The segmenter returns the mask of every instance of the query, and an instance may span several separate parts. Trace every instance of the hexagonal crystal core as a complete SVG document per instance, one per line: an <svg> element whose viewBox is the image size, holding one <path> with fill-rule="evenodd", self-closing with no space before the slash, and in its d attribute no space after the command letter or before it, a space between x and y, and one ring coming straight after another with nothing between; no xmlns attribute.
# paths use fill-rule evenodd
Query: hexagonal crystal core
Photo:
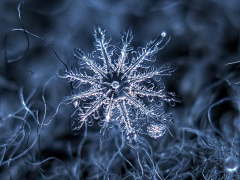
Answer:
<svg viewBox="0 0 240 180"><path fill-rule="evenodd" d="M113 87L111 88L117 89L119 86L119 82L117 81L113 81L111 85Z"/></svg>

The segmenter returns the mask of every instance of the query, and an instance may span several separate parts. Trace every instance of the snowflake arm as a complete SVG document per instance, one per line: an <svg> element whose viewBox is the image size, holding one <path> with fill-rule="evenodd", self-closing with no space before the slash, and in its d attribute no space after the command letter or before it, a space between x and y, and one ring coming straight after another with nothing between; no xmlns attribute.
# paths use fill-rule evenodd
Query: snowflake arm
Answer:
<svg viewBox="0 0 240 180"><path fill-rule="evenodd" d="M103 137L103 139L107 137L108 135L108 133L106 133L111 126L109 125L112 120L111 117L112 119L112 115L114 104L115 106L113 99L113 93L112 96L108 105L106 109L107 109L107 111L105 115L105 120L101 121L100 120L100 124L102 122L103 124L101 129L100 130L100 135L102 139Z"/></svg>
<svg viewBox="0 0 240 180"><path fill-rule="evenodd" d="M121 78L122 79L133 72L134 71L139 67L146 68L142 65L139 65L144 61L149 61L154 62L156 59L154 55L155 54L160 50L164 48L167 43L169 42L170 38L169 39L165 45L161 46L159 45L161 44L163 40L166 35L166 34L164 31L158 38L153 41L151 41L147 44L146 48L139 47L137 51L137 57L132 59L132 62L129 68L123 75Z"/></svg>
<svg viewBox="0 0 240 180"><path fill-rule="evenodd" d="M128 80L128 82L139 82L144 81L144 80L153 78L157 81L160 81L162 75L163 76L170 76L172 72L174 72L177 68L178 67L168 64L165 65L160 68L156 70L153 69L155 68L150 69L143 73L135 74L134 75L129 77Z"/></svg>
<svg viewBox="0 0 240 180"><path fill-rule="evenodd" d="M105 120L107 124L110 120L112 116L112 110L114 105L113 98L113 93L108 107L107 108L106 118L105 119Z"/></svg>
<svg viewBox="0 0 240 180"><path fill-rule="evenodd" d="M106 94L103 95L100 99L93 103L91 107L87 110L87 112L83 114L79 114L81 117L82 121L86 121L86 120L93 112L97 111L99 107L103 105L105 100L109 97L106 96L110 93L110 89Z"/></svg>
<svg viewBox="0 0 240 180"><path fill-rule="evenodd" d="M79 94L68 96L64 98L64 102L67 104L72 103L77 100L80 100L84 98L89 98L91 96L96 96L94 97L98 96L103 95L103 92L102 91L106 88L95 88L97 89L88 90L84 92L80 92Z"/></svg>
<svg viewBox="0 0 240 180"><path fill-rule="evenodd" d="M91 55L89 54L85 54L81 49L75 48L74 49L74 53L73 53L75 57L77 57L79 60L79 65L82 65L87 64L90 70L93 70L95 73L100 75L106 78L107 78L106 74L104 72L101 67L97 65L95 61L91 59Z"/></svg>
<svg viewBox="0 0 240 180"><path fill-rule="evenodd" d="M76 81L78 82L78 86L77 84L76 88L80 86L83 83L84 84L88 83L94 85L99 83L99 80L95 77L89 76L85 73L83 74L79 72L78 73L76 69L75 70L76 72L70 70L69 72L60 70L58 74L59 76L59 77L67 79L70 82Z"/></svg>
<svg viewBox="0 0 240 180"><path fill-rule="evenodd" d="M136 99L125 92L123 93L125 94L128 101L137 108L139 108L142 112L142 113L147 115L148 116L152 117L153 118L154 118L153 116L154 114L154 113L150 111L146 108L144 104L137 100Z"/></svg>
<svg viewBox="0 0 240 180"><path fill-rule="evenodd" d="M125 101L121 101L123 102L120 102L118 107L120 111L121 117L121 123L122 121L121 129L125 130L128 135L130 133L134 131L133 130L131 127L131 123L128 111L126 105Z"/></svg>
<svg viewBox="0 0 240 180"><path fill-rule="evenodd" d="M165 101L170 103L181 102L181 98L180 98L174 95L176 94L172 92L164 92L164 86L157 86L155 89L154 86L150 86L149 88L145 86L141 86L135 85L134 89L132 89L132 94L138 95L142 97L144 96L147 97L157 97Z"/></svg>
<svg viewBox="0 0 240 180"><path fill-rule="evenodd" d="M103 69L104 69L106 73L110 73L110 75L113 71L114 67L111 61L111 56L112 58L113 53L115 50L115 46L111 45L109 45L109 42L112 40L109 37L105 38L105 32L106 30L99 27L94 29L94 33L93 34L95 38L95 42L94 45L96 47L96 51L93 52L93 56L97 58L102 59L104 63Z"/></svg>
<svg viewBox="0 0 240 180"><path fill-rule="evenodd" d="M116 53L119 57L118 56L117 67L117 74L119 75L120 72L124 72L127 67L127 64L126 66L125 62L128 56L128 52L133 50L133 48L130 44L133 38L132 31L133 30L129 29L125 31L122 36L122 42L117 44L118 51L116 51Z"/></svg>

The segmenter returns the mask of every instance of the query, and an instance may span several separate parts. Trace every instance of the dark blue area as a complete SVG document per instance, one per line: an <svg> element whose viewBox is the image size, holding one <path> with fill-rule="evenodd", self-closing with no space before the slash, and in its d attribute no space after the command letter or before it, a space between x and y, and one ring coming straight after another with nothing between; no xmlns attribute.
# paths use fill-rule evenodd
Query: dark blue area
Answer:
<svg viewBox="0 0 240 180"><path fill-rule="evenodd" d="M115 1L105 0L74 1L52 0L46 1L28 0L18 8L22 1L16 0L1 0L0 5L0 144L0 179L7 180L66 179L151 179L239 179L240 167L240 143L239 88L240 76L239 72L240 52L240 0L170 0L160 1L142 0L138 1L130 0ZM73 48L80 48L85 52L94 52L93 37L94 26L107 28L107 34L112 37L110 44L115 45L121 41L121 35L127 28L131 28L133 33L132 45L136 48L140 46L144 47L149 41L157 38L162 32L166 32L171 39L163 49L156 54L156 61L150 64L157 68L167 63L177 66L177 70L168 77L161 77L161 81L165 86L165 91L174 92L182 98L182 103L177 103L173 107L164 102L163 108L166 113L170 113L165 118L174 119L163 136L156 139L147 136L143 134L140 140L142 145L137 149L127 146L124 135L114 126L109 130L108 139L101 140L99 133L101 127L98 122L89 120L88 126L82 125L80 130L72 130L71 125L74 120L79 117L75 107L71 104L66 105L62 102L65 96L70 96L74 85L58 77L59 70L69 70L73 67L80 67L78 63L79 59L73 55Z"/></svg>

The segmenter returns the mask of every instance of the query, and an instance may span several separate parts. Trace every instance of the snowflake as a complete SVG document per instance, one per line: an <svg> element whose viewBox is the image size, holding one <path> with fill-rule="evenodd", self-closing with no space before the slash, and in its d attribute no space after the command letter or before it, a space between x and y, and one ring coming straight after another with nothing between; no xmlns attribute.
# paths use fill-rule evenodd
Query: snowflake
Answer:
<svg viewBox="0 0 240 180"><path fill-rule="evenodd" d="M168 41L163 45L161 45L166 35L163 31L158 38L148 43L145 48L139 47L134 51L131 42L133 38L131 29L127 29L122 35L122 41L115 46L109 44L112 39L106 36L104 28L96 27L93 34L95 39L94 45L96 49L91 54L85 53L80 49L74 48L74 56L79 59L79 68L75 67L68 71L59 70L59 77L63 78L72 83L73 90L71 96L65 97L64 101L66 104L71 103L75 106L78 117L72 122L71 127L74 130L79 130L85 122L89 125L93 124L93 119L98 120L101 127L100 133L101 137L107 136L109 130L113 125L117 125L119 131L124 133L128 145L135 148L139 146L139 134L148 135L154 138L161 137L172 122L173 118L170 113L165 113L163 109L163 101L169 102L172 106L176 102L180 102L181 99L171 92L166 92L164 85L159 83L161 76L168 76L178 68L170 64L166 64L159 68L150 67L148 63L157 60L154 55L166 45ZM114 59L114 53L116 56Z"/></svg>

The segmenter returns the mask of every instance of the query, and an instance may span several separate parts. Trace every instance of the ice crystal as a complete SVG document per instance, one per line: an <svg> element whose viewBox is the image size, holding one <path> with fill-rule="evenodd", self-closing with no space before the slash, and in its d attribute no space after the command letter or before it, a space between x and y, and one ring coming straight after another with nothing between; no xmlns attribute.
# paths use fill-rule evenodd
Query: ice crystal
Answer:
<svg viewBox="0 0 240 180"><path fill-rule="evenodd" d="M91 54L85 53L80 49L74 48L74 56L79 59L79 68L73 68L68 71L59 70L59 76L72 83L73 90L71 96L65 97L64 102L67 104L72 102L77 109L78 118L73 121L71 125L73 130L78 130L82 127L84 123L92 124L94 119L99 121L99 125L102 126L100 131L101 137L107 136L109 130L113 125L117 125L119 130L125 134L127 144L134 148L139 146L139 134L148 135L154 138L161 137L172 122L173 118L170 113L165 113L163 109L163 101L169 102L172 106L176 102L182 101L174 93L166 92L163 84L159 83L161 76L168 76L178 68L170 64L166 64L159 68L150 67L147 63L156 61L155 54L165 46L168 41L162 45L166 33L162 32L158 38L148 43L145 48L138 47L136 52L131 44L133 37L131 29L127 29L122 35L122 41L115 46L109 44L112 39L106 36L104 28L96 27L93 34L95 39L94 45L96 49Z"/></svg>

